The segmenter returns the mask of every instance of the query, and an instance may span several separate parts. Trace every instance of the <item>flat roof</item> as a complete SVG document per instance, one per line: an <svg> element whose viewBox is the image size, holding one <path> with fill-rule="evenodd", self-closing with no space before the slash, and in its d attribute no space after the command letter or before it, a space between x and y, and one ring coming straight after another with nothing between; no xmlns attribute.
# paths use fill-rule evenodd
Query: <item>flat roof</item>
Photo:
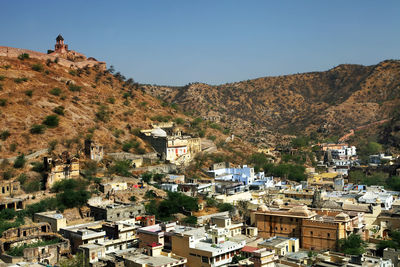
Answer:
<svg viewBox="0 0 400 267"><path fill-rule="evenodd" d="M266 239L259 243L260 245L273 246L273 247L278 246L282 243L289 240L295 240L298 238L292 238L286 237L276 236L268 239Z"/></svg>
<svg viewBox="0 0 400 267"><path fill-rule="evenodd" d="M238 243L230 241L226 241L222 243L217 244L213 244L210 240L204 240L206 241L201 241L195 244L195 248L201 250L210 252L214 254L226 253L228 251L239 249L244 247L245 243L244 241L240 243Z"/></svg>
<svg viewBox="0 0 400 267"><path fill-rule="evenodd" d="M143 254L137 254L130 256L129 256L125 258L139 264L145 264L151 266L165 266L176 263L181 262L183 263L188 261L186 258L177 258L169 257L161 255L157 256L150 256Z"/></svg>

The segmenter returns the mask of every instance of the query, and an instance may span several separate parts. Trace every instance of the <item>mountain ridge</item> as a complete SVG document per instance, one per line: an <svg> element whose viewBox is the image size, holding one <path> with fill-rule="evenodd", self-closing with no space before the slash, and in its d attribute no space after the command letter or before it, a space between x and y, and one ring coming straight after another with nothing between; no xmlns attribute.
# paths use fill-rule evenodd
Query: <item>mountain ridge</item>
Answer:
<svg viewBox="0 0 400 267"><path fill-rule="evenodd" d="M281 134L308 134L314 131L320 132L322 136L335 135L341 135L353 128L389 118L391 113L399 106L400 84L400 60L385 60L375 65L365 66L357 64L341 64L326 71L301 73L297 74L263 77L249 80L218 85L210 85L202 83L195 83L180 87L154 86L144 85L144 90L148 93L171 103L181 104L187 112L195 110L194 115L206 118L210 116L221 117L223 125L231 127L234 133L247 137L246 139L255 143L266 145L277 143L279 138L269 132L276 130Z"/></svg>

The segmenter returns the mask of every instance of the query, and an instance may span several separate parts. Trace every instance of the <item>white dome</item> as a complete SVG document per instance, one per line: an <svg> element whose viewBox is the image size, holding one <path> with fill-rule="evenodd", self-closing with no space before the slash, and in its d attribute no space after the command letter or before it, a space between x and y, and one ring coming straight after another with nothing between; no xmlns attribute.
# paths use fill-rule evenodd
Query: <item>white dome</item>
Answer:
<svg viewBox="0 0 400 267"><path fill-rule="evenodd" d="M167 137L167 133L163 130L160 128L156 128L151 131L151 135L154 137Z"/></svg>

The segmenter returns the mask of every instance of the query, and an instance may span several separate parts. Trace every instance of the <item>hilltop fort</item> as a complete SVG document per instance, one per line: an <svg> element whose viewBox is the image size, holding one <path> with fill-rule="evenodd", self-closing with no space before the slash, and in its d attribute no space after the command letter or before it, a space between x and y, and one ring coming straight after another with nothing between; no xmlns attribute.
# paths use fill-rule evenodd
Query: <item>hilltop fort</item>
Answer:
<svg viewBox="0 0 400 267"><path fill-rule="evenodd" d="M92 67L97 65L101 70L106 70L106 62L98 61L92 57L87 58L85 55L72 50L68 50L68 45L64 43L64 38L59 34L56 39L55 50L48 50L47 54L30 50L10 47L0 46L0 56L9 57L11 58L14 57L16 58L22 54L28 54L32 58L43 60L49 60L57 63L63 66L75 69L82 68L87 66Z"/></svg>

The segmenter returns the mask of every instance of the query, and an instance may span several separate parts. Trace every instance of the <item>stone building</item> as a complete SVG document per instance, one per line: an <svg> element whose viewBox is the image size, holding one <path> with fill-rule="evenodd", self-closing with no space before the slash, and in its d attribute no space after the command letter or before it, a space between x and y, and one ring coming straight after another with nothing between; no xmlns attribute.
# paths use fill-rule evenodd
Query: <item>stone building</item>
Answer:
<svg viewBox="0 0 400 267"><path fill-rule="evenodd" d="M195 154L201 152L201 142L200 138L194 138L187 135L183 135L182 131L178 128L173 128L171 129L168 124L168 128L155 128L148 130L143 130L141 131L143 138L149 142L157 152L161 159L180 165L188 163L192 159L194 158ZM158 124L153 126L159 126Z"/></svg>
<svg viewBox="0 0 400 267"><path fill-rule="evenodd" d="M39 223L36 224L14 228L4 231L2 236L0 239L0 251L1 255L0 258L7 263L15 263L24 261L29 262L38 262L53 265L60 261L62 255L66 255L70 253L69 241L58 234L51 232L51 226L47 223ZM21 254L20 254L14 250L22 246L28 246L23 249Z"/></svg>
<svg viewBox="0 0 400 267"><path fill-rule="evenodd" d="M274 209L261 205L255 213L255 223L258 229L259 235L265 238L277 236L294 237L300 239L300 247L306 249L320 250L327 249L337 249L337 240L348 237L352 233L361 235L364 239L366 234L363 213L334 211L326 210L311 210L304 206L296 206L289 208L284 208Z"/></svg>
<svg viewBox="0 0 400 267"><path fill-rule="evenodd" d="M140 215L145 212L145 208L143 204L138 203L134 204L112 203L113 204L101 205L90 205L91 215L97 220L116 221L125 219L134 218Z"/></svg>
<svg viewBox="0 0 400 267"><path fill-rule="evenodd" d="M64 54L62 53L67 53L68 51L68 45L66 44L64 44L64 38L60 35L62 34L59 34L56 39L55 49L54 52L57 53Z"/></svg>
<svg viewBox="0 0 400 267"><path fill-rule="evenodd" d="M37 223L41 222L45 222L49 223L53 232L57 232L62 228L67 226L66 218L64 217L62 213L58 213L55 211L49 211L45 212L35 213L33 217L33 221Z"/></svg>
<svg viewBox="0 0 400 267"><path fill-rule="evenodd" d="M89 139L85 140L85 149L84 149L86 157L94 161L98 161L97 162L102 160L104 156L104 150L102 145L98 144L97 144L92 140L87 140Z"/></svg>
<svg viewBox="0 0 400 267"><path fill-rule="evenodd" d="M5 196L13 196L20 193L20 182L18 181L1 181L0 184L0 197Z"/></svg>
<svg viewBox="0 0 400 267"><path fill-rule="evenodd" d="M65 151L56 159L49 158L44 156L44 166L46 173L45 178L46 184L46 189L50 189L54 183L66 179L74 179L79 178L79 158L71 157L69 153Z"/></svg>
<svg viewBox="0 0 400 267"><path fill-rule="evenodd" d="M5 197L1 197L0 200L0 211L6 209L20 210L25 208L26 202L26 198L21 198Z"/></svg>

